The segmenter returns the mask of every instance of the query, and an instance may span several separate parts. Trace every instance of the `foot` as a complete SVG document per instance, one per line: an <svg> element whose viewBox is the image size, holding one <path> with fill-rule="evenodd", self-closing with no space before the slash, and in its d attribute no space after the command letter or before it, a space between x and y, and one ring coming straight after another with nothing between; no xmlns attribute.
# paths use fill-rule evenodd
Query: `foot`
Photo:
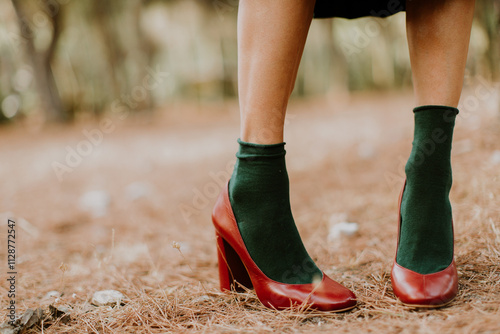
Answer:
<svg viewBox="0 0 500 334"><path fill-rule="evenodd" d="M266 276L278 282L290 284L305 284L322 280L322 273L308 254L302 242L294 221L291 210L289 196L289 182L285 162L285 143L270 145L253 144L239 141L240 148L237 154L238 159L232 176L229 182L229 198L242 238L249 253L253 260Z"/></svg>
<svg viewBox="0 0 500 334"><path fill-rule="evenodd" d="M452 174L450 156L455 118L458 113L456 108L441 106L425 106L415 108L415 128L412 152L405 168L406 176L406 183L401 204L401 217L400 236L396 262L401 266L421 274L429 274L438 272L447 268L453 260L453 234L451 205L448 197L452 183Z"/></svg>

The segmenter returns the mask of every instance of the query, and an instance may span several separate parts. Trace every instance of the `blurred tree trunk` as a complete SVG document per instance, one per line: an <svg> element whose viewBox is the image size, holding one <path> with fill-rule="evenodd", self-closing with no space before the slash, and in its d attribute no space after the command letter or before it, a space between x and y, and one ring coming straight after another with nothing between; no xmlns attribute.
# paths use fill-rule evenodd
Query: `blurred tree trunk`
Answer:
<svg viewBox="0 0 500 334"><path fill-rule="evenodd" d="M136 0L134 4L131 9L133 14L133 24L138 46L140 51L139 53L140 55L137 60L138 66L140 66L139 77L135 78L138 82L142 82L142 78L144 78L148 75L147 68L150 64L153 58L155 50L154 45L150 43L146 36L144 36L141 26L141 20L142 10L144 7L142 0ZM144 100L140 106L143 109L147 111L152 112L154 107L153 98L149 94L148 97ZM152 92L148 92L151 94Z"/></svg>
<svg viewBox="0 0 500 334"><path fill-rule="evenodd" d="M500 56L500 33L499 29L500 23L500 0L483 0L476 3L476 12L480 23L486 31L488 39L488 49L486 55L489 70L490 70L492 80L496 80L500 74L500 65L498 60Z"/></svg>
<svg viewBox="0 0 500 334"><path fill-rule="evenodd" d="M223 98L232 98L237 96L237 84L236 86L237 78L233 74L236 72L233 59L236 58L235 55L230 52L230 48L233 41L226 39L228 38L220 37L220 44L222 67L223 72L221 86L222 84L222 90L221 88Z"/></svg>
<svg viewBox="0 0 500 334"><path fill-rule="evenodd" d="M94 21L102 38L105 54L107 60L111 84L111 93L114 98L119 98L124 96L130 96L136 86L142 83L142 78L147 76L147 68L153 55L153 47L148 42L141 32L140 21L143 5L142 0L125 1L120 3L110 1L94 0L92 3L92 10ZM152 102L150 96L138 100L133 98L129 107L133 105L132 109L139 110L150 110L152 107ZM123 24L127 24L127 32L123 32ZM99 109L96 114L100 114Z"/></svg>
<svg viewBox="0 0 500 334"><path fill-rule="evenodd" d="M349 87L349 76L348 69L349 65L347 59L335 37L335 27L332 20L325 20L324 25L324 29L326 30L327 40L325 41L325 45L329 59L329 70L327 74L331 79L331 83L329 86L328 93L335 93L348 94L349 92L348 85Z"/></svg>
<svg viewBox="0 0 500 334"><path fill-rule="evenodd" d="M115 12L111 1L94 0L92 10L95 23L99 30L104 42L105 55L107 59L112 85L111 89L114 97L119 97L122 87L122 82L123 78L120 78L119 68L121 64L121 60L124 56L124 53L120 45L114 32L115 30L112 24L110 21L114 19Z"/></svg>
<svg viewBox="0 0 500 334"><path fill-rule="evenodd" d="M26 52L32 64L38 92L46 114L46 120L51 121L62 122L70 120L70 116L66 111L63 105L56 83L51 66L55 53L56 48L61 32L61 27L62 15L60 6L56 7L51 7L48 3L41 1L39 3L47 18L52 25L52 34L50 43L46 50L37 50L34 41L35 36L20 0L12 0L18 20L22 37L26 43Z"/></svg>
<svg viewBox="0 0 500 334"><path fill-rule="evenodd" d="M489 39L489 47L488 58L490 66L492 73L492 79L495 80L500 76L500 66L499 62L500 54L500 1L486 1L485 19L484 20Z"/></svg>

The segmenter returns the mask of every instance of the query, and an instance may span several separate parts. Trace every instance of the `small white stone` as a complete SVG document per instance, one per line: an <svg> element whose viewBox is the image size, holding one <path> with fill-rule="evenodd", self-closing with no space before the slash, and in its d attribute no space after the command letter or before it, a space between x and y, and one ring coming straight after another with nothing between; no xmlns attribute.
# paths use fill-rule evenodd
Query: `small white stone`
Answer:
<svg viewBox="0 0 500 334"><path fill-rule="evenodd" d="M142 198L147 197L151 194L152 190L150 184L142 182L133 182L127 186L125 190L127 198L132 201Z"/></svg>
<svg viewBox="0 0 500 334"><path fill-rule="evenodd" d="M126 297L120 292L115 290L102 290L104 291L99 291L95 292L92 298L92 304L96 305L97 306L113 306L120 305L122 300Z"/></svg>
<svg viewBox="0 0 500 334"><path fill-rule="evenodd" d="M500 150L496 150L496 152L495 150L491 156L490 161L493 165L495 165L500 164Z"/></svg>
<svg viewBox="0 0 500 334"><path fill-rule="evenodd" d="M50 291L45 294L44 299L53 299L61 297L62 295L59 291L53 290L54 291Z"/></svg>
<svg viewBox="0 0 500 334"><path fill-rule="evenodd" d="M331 226L329 230L328 240L331 241L341 238L343 236L352 236L358 231L359 227L357 223L349 222L347 222L343 221L345 222L340 222Z"/></svg>
<svg viewBox="0 0 500 334"><path fill-rule="evenodd" d="M80 198L79 203L79 207L83 210L91 213L95 217L101 217L106 214L111 201L110 195L106 191L96 190L94 191L89 191L83 194Z"/></svg>
<svg viewBox="0 0 500 334"><path fill-rule="evenodd" d="M365 160L373 158L376 154L376 151L372 144L368 142L363 142L358 145L357 150L358 155L361 159L365 159Z"/></svg>
<svg viewBox="0 0 500 334"><path fill-rule="evenodd" d="M11 325L7 322L0 324L0 334L15 334L19 333L19 328Z"/></svg>
<svg viewBox="0 0 500 334"><path fill-rule="evenodd" d="M198 303L200 303L206 301L212 300L213 299L209 296L207 295L203 295L201 296L200 296L194 299L193 302Z"/></svg>

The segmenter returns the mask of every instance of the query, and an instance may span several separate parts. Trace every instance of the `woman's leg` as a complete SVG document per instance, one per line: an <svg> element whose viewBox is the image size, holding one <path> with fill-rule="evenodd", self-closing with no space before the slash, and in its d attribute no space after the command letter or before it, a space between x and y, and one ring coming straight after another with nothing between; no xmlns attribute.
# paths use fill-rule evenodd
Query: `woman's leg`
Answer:
<svg viewBox="0 0 500 334"><path fill-rule="evenodd" d="M428 105L440 105L457 107L461 93L469 43L474 10L475 0L445 0L441 1L425 0L407 0L407 33L415 94L417 106Z"/></svg>
<svg viewBox="0 0 500 334"><path fill-rule="evenodd" d="M238 73L239 95L241 118L241 139L246 142L262 144L271 144L283 142L283 128L286 109L289 97L293 89L299 65L312 17L315 1L307 0L242 0L239 5L238 28Z"/></svg>
<svg viewBox="0 0 500 334"><path fill-rule="evenodd" d="M241 140L234 171L229 183L229 197L241 235L252 258L258 266L268 277L283 283L311 283L316 276L321 277L321 272L306 252L296 228L291 211L289 199L289 184L286 170L283 137L284 119L288 101L293 88L300 60L313 14L314 1L306 0L241 0L239 6L238 29L239 94L241 118Z"/></svg>
<svg viewBox="0 0 500 334"><path fill-rule="evenodd" d="M415 128L412 152L405 168L407 181L401 205L402 224L396 262L404 267L422 274L430 274L447 268L453 258L453 235L451 207L448 197L452 182L450 157L454 123L462 87L474 9L474 0L446 0L442 1L426 0L407 0L407 31L417 108L415 110Z"/></svg>

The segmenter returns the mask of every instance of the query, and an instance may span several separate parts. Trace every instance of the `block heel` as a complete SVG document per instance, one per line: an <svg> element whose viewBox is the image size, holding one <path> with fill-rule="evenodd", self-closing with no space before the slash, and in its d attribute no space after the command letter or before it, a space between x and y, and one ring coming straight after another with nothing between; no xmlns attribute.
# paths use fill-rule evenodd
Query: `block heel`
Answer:
<svg viewBox="0 0 500 334"><path fill-rule="evenodd" d="M223 291L233 291L242 292L246 289L252 289L253 287L251 280L245 267L238 255L234 250L223 238L219 233L216 233L216 242L217 246L218 262L220 285L220 289Z"/></svg>

